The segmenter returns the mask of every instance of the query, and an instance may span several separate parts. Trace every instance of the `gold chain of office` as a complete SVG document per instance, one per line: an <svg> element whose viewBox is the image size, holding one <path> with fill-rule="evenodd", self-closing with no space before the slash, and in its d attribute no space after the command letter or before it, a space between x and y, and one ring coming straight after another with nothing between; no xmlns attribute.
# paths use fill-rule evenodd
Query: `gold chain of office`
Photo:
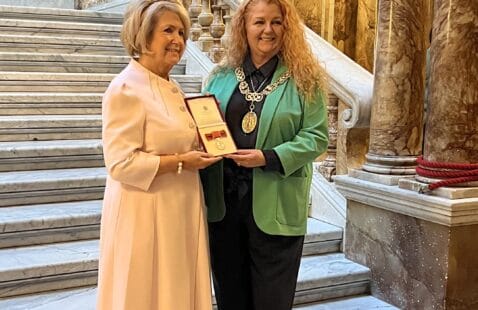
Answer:
<svg viewBox="0 0 478 310"><path fill-rule="evenodd" d="M264 96L268 95L272 92L279 86L285 82L291 75L289 71L284 72L276 81L268 85L260 92L251 92L251 90L245 79L245 74L242 67L237 67L235 70L236 77L239 82L239 90L244 96L246 100L251 102L251 103L255 102L259 102L263 100Z"/></svg>
<svg viewBox="0 0 478 310"><path fill-rule="evenodd" d="M260 92L258 92L254 89L253 93L247 83L245 79L245 75L242 67L237 67L235 70L236 77L239 82L239 88L240 92L244 95L245 99L250 102L249 107L249 111L243 117L241 124L242 129L245 134L248 134L254 131L257 125L257 115L254 110L255 110L255 102L261 102L265 96L271 93L279 86L288 80L291 75L289 71L284 72L276 81L268 85Z"/></svg>

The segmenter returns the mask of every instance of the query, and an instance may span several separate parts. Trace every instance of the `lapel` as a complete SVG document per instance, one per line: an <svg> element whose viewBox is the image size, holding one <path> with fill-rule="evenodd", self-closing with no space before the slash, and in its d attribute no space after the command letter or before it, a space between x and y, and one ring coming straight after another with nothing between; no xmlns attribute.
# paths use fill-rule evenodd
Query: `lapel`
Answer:
<svg viewBox="0 0 478 310"><path fill-rule="evenodd" d="M266 97L260 118L259 123L258 133L256 141L256 149L262 149L266 137L270 129L272 119L279 104L282 95L288 82L287 80L286 82L282 84L270 94ZM280 60L272 79L272 82L276 81L287 69L285 65Z"/></svg>
<svg viewBox="0 0 478 310"><path fill-rule="evenodd" d="M235 89L237 88L238 82L235 76L234 71L233 69L232 72L228 74L225 75L224 81L222 85L222 90L217 90L222 92L222 96L220 96L220 107L224 114L225 115L229 101Z"/></svg>

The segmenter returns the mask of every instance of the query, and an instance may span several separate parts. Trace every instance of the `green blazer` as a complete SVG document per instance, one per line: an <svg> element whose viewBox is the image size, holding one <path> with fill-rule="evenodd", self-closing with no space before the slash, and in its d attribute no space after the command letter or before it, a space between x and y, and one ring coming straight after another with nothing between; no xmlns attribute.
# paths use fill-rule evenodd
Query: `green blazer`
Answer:
<svg viewBox="0 0 478 310"><path fill-rule="evenodd" d="M253 168L253 215L256 223L260 229L266 233L274 235L305 235L310 188L312 177L312 161L327 149L328 141L327 118L326 107L321 93L317 95L318 102L305 102L299 94L294 80L291 78L266 97L259 122L256 149L273 150L277 153L285 173L265 171L261 168ZM201 175L207 208L208 220L213 222L222 220L225 214L225 209L223 185L223 162L221 161L201 171ZM220 103L221 111L226 111L227 105L238 83L233 70L229 69L219 72L210 77L204 92L214 94ZM273 77L273 81L277 80L280 75L288 69L279 62Z"/></svg>

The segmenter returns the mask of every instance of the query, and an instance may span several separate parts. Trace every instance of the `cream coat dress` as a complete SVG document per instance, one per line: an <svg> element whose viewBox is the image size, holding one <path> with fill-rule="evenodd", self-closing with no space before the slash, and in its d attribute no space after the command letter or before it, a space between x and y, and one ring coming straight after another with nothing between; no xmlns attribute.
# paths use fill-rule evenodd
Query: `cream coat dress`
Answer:
<svg viewBox="0 0 478 310"><path fill-rule="evenodd" d="M212 309L207 234L204 206L198 171L183 170L181 174L173 172L156 176L160 163L160 155L182 153L196 149L198 144L196 129L192 119L184 105L182 92L176 84L161 78L132 60L128 66L112 81L103 98L103 140L104 156L108 174L104 198L101 226L98 294L97 309L106 310L208 310Z"/></svg>

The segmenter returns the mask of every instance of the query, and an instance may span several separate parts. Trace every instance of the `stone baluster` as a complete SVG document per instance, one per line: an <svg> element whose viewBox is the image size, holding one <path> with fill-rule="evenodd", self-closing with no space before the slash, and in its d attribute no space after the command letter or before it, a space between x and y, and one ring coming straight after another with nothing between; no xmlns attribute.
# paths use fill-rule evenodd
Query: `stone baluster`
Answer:
<svg viewBox="0 0 478 310"><path fill-rule="evenodd" d="M222 1L218 0L216 4L212 6L213 10L213 14L214 18L210 28L214 43L209 52L209 56L211 60L215 63L217 63L221 60L224 55L225 51L221 44L221 38L225 32L225 26L223 22L222 15Z"/></svg>
<svg viewBox="0 0 478 310"><path fill-rule="evenodd" d="M318 170L328 181L332 181L332 176L335 175L336 169L336 159L337 143L338 121L338 98L334 94L330 93L327 107L328 117L328 125L329 143L327 151L326 159L320 164Z"/></svg>
<svg viewBox="0 0 478 310"><path fill-rule="evenodd" d="M354 176L389 185L396 185L403 175L415 175L416 157L422 153L422 146L425 65L426 59L426 26L429 16L427 2L408 0L381 0L379 4L374 77L374 90L371 117L369 151L362 169L370 173L358 172Z"/></svg>
<svg viewBox="0 0 478 310"><path fill-rule="evenodd" d="M201 30L202 32L198 40L198 43L201 51L208 53L211 48L213 43L213 38L210 32L210 26L213 21L213 15L211 12L210 0L202 0L202 11L198 17L198 21L201 26Z"/></svg>
<svg viewBox="0 0 478 310"><path fill-rule="evenodd" d="M201 34L201 27L198 22L198 17L201 12L202 8L201 3L200 5L199 0L192 0L192 2L189 7L189 9L188 9L191 21L190 35L190 39L193 41L197 41L199 38Z"/></svg>
<svg viewBox="0 0 478 310"><path fill-rule="evenodd" d="M230 9L229 5L228 5L223 2L222 11L223 9L223 19L225 26L225 31L221 38L221 43L222 47L227 48L228 45L229 47L229 40L231 36L232 29L231 28L231 21L232 17L230 13Z"/></svg>

